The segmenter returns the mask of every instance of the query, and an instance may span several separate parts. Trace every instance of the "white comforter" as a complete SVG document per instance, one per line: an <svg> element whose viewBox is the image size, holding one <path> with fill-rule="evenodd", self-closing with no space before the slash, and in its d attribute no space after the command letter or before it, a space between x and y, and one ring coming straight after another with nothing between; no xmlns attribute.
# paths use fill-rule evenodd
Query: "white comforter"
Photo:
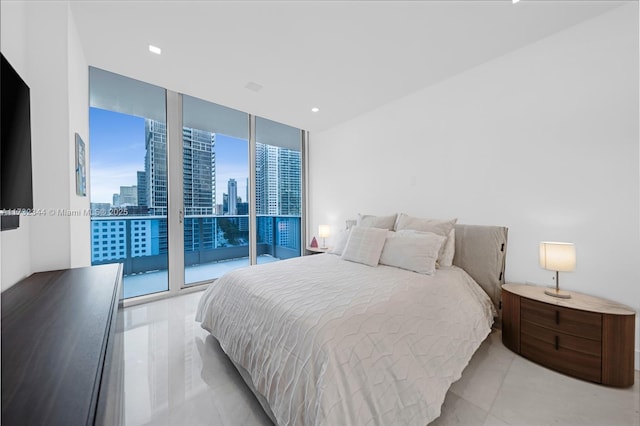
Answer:
<svg viewBox="0 0 640 426"><path fill-rule="evenodd" d="M448 388L458 379L473 354L490 331L493 318L491 301L467 273L456 267L437 270L433 277L386 266L371 267L342 260L338 256L325 254L304 257L241 269L226 274L209 287L201 299L196 317L203 327L216 337L229 357L248 371L258 392L265 396L280 426L289 425L424 425L438 417Z"/></svg>

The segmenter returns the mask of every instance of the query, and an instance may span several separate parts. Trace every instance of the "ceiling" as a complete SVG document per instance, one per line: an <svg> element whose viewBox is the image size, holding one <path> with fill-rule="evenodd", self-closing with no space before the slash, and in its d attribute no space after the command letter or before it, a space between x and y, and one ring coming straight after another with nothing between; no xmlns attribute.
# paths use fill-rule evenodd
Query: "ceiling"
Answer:
<svg viewBox="0 0 640 426"><path fill-rule="evenodd" d="M89 65L104 69L307 130L321 131L390 102L617 7L630 1L522 0L514 5L510 0L382 1L115 1L77 0L69 3ZM162 55L158 56L147 51L149 43L161 47ZM256 83L263 88L257 92L246 88L248 83ZM312 113L311 107L318 107L320 112Z"/></svg>

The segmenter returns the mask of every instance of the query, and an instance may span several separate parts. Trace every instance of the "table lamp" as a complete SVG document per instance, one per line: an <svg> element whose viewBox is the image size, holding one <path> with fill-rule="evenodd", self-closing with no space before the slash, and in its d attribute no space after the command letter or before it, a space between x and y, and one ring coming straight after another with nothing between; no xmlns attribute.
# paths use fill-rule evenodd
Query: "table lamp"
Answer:
<svg viewBox="0 0 640 426"><path fill-rule="evenodd" d="M555 280L556 286L555 290L550 288L545 290L545 294L555 297L562 298L572 298L569 292L559 290L559 271L566 272L574 271L576 264L576 257L575 246L573 243L553 242L541 242L539 248L539 263L542 268L556 272Z"/></svg>
<svg viewBox="0 0 640 426"><path fill-rule="evenodd" d="M322 238L322 247L320 248L327 248L325 239L330 236L330 229L329 225L319 225L318 234L319 238Z"/></svg>

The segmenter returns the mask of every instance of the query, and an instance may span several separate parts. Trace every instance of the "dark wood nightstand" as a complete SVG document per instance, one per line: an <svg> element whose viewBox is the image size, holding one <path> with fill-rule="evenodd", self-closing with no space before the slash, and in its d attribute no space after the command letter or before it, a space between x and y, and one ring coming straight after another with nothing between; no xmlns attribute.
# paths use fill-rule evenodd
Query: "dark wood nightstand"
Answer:
<svg viewBox="0 0 640 426"><path fill-rule="evenodd" d="M571 291L571 299L559 299L544 294L545 287L514 284L504 284L502 288L502 339L505 346L517 353L537 363L574 377L610 386L621 387L633 386L634 380L634 357L635 311L631 308L619 303Z"/></svg>

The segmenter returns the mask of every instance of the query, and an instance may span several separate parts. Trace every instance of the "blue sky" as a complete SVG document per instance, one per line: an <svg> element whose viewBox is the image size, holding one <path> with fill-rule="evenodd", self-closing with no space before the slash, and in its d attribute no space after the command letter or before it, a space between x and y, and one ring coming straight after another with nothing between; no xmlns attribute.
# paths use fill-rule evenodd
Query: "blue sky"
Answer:
<svg viewBox="0 0 640 426"><path fill-rule="evenodd" d="M137 171L144 171L145 155L145 126L143 118L90 107L90 161L89 166L91 202L111 203L113 194L119 192L119 187L137 185ZM246 194L246 183L249 172L248 163L248 141L223 135L216 134L215 152L216 156L216 202L222 204L223 195L227 190L227 181L233 177L238 183L238 194L245 202Z"/></svg>

